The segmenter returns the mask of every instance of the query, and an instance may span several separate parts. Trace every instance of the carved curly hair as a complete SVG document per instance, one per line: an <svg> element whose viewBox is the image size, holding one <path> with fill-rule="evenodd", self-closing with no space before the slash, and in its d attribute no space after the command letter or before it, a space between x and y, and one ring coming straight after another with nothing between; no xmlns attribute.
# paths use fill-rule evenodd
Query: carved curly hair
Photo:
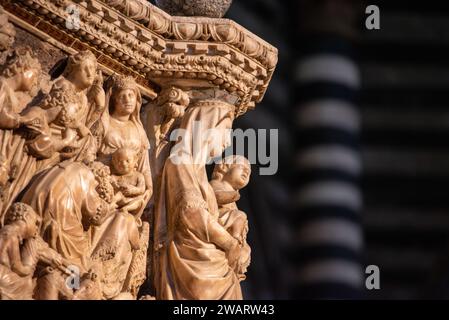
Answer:
<svg viewBox="0 0 449 320"><path fill-rule="evenodd" d="M83 64L86 60L91 60L96 65L97 65L97 61L95 56L91 51L85 50L86 51L81 51L75 54L70 56L68 59L67 65L63 73L63 76L66 77L73 72L73 70L77 68Z"/></svg>
<svg viewBox="0 0 449 320"><path fill-rule="evenodd" d="M251 168L251 165L248 159L243 156L239 155L232 155L223 159L218 163L215 165L214 170L212 174L212 179L215 180L221 180L223 177L233 165L240 164L244 165L250 168Z"/></svg>
<svg viewBox="0 0 449 320"><path fill-rule="evenodd" d="M1 76L8 78L12 77L15 75L28 70L34 69L41 73L41 65L37 58L36 58L34 54L29 47L23 47L25 48L20 48L13 51L8 55L1 71Z"/></svg>
<svg viewBox="0 0 449 320"><path fill-rule="evenodd" d="M27 223L29 223L33 218L34 220L39 225L40 225L42 221L41 217L36 213L32 207L24 203L19 202L13 204L8 211L5 217L5 223L6 225L11 224L18 221L23 221Z"/></svg>

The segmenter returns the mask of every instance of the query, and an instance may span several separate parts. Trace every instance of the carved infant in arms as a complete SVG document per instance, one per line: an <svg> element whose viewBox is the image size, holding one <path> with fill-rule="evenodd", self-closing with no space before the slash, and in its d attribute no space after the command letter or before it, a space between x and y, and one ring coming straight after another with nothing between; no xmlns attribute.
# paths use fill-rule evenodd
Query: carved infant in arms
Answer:
<svg viewBox="0 0 449 320"><path fill-rule="evenodd" d="M28 150L30 153L39 158L50 158L56 152L66 153L67 149L80 147L80 139L87 136L90 132L85 125L81 123L81 102L75 91L65 88L57 90L53 90L44 102L44 106L37 106L30 109L22 116L22 122L37 135L27 142ZM50 126L50 123L62 129L62 134L58 135ZM50 104L52 107L45 107L45 104Z"/></svg>
<svg viewBox="0 0 449 320"><path fill-rule="evenodd" d="M138 214L144 203L146 188L145 179L144 175L137 170L139 155L138 151L127 147L116 150L112 156L112 174L111 182L117 197L117 204L119 209L134 215Z"/></svg>
<svg viewBox="0 0 449 320"><path fill-rule="evenodd" d="M243 188L248 184L251 172L251 167L249 161L245 158L241 156L230 156L223 159L221 163L216 164L210 183L215 193L220 214L219 218L219 222L234 238L238 240L240 244L244 249L237 268L237 272L243 281L244 275L250 262L250 248L246 242L248 230L248 222L246 214L242 211L238 210L236 203L240 197L239 190Z"/></svg>

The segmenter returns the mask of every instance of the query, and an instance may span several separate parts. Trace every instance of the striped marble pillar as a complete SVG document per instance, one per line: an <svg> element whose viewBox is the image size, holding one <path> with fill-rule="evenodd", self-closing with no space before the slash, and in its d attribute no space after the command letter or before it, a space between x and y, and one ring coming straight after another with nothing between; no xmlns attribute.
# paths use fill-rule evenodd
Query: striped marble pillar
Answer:
<svg viewBox="0 0 449 320"><path fill-rule="evenodd" d="M296 119L298 143L298 152L295 160L298 183L295 204L294 251L294 282L290 290L293 297L322 299L333 298L359 298L364 282L361 261L361 255L363 244L361 225L362 196L359 186L359 179L361 172L361 162L359 148L360 116L356 103L356 97L360 84L359 70L352 56L352 45L343 34L320 31L300 39L301 49L295 72L296 90Z"/></svg>

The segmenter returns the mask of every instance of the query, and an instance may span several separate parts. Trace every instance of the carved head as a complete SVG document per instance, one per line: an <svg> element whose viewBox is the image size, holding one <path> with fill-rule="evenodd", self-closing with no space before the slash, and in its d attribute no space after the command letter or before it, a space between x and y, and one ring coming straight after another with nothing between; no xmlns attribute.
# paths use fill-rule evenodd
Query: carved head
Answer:
<svg viewBox="0 0 449 320"><path fill-rule="evenodd" d="M113 153L112 158L112 163L115 173L121 175L125 175L130 173L134 171L137 167L138 155L138 151L128 147L124 147L119 149Z"/></svg>
<svg viewBox="0 0 449 320"><path fill-rule="evenodd" d="M170 87L169 89L165 90L161 93L161 97L159 99L159 104L166 105L166 109L165 111L166 115L170 118L180 118L184 116L185 110L190 103L190 99L187 93L180 89L175 87Z"/></svg>
<svg viewBox="0 0 449 320"><path fill-rule="evenodd" d="M233 188L235 190L239 190L243 188L248 184L251 172L251 165L249 161L245 157L238 155L233 155L225 158L219 163L216 164L212 177L213 180L227 181Z"/></svg>
<svg viewBox="0 0 449 320"><path fill-rule="evenodd" d="M136 81L131 77L127 77L116 75L112 77L112 83L111 87L112 93L110 107L110 112L112 115L123 116L130 116L138 112L138 106L141 102L141 98L139 90Z"/></svg>
<svg viewBox="0 0 449 320"><path fill-rule="evenodd" d="M9 49L12 45L16 34L14 26L8 21L8 16L4 13L2 9L0 9L0 49L1 51Z"/></svg>
<svg viewBox="0 0 449 320"><path fill-rule="evenodd" d="M17 202L13 204L10 208L5 217L5 224L8 225L16 223L25 223L26 227L25 230L25 234L22 235L25 239L34 237L38 235L42 221L42 218L36 213L32 207L24 203Z"/></svg>
<svg viewBox="0 0 449 320"><path fill-rule="evenodd" d="M30 48L26 47L24 48L17 49L8 55L8 56L2 70L1 75L6 78L11 78L15 77L15 91L30 91L36 84L41 71L41 67L40 63L34 56Z"/></svg>
<svg viewBox="0 0 449 320"><path fill-rule="evenodd" d="M93 85L94 81L96 77L97 67L97 61L95 55L91 51L82 51L69 57L67 66L64 71L63 76L73 83L77 89L82 90L86 89Z"/></svg>

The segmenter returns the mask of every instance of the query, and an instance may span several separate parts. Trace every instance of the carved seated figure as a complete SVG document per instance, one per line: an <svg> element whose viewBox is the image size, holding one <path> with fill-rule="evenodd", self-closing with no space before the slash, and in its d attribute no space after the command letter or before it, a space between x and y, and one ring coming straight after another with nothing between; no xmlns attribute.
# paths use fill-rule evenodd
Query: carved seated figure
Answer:
<svg viewBox="0 0 449 320"><path fill-rule="evenodd" d="M58 268L64 272L69 264L64 258L55 251L50 248L38 235L38 233L42 220L31 207L23 203L15 203L11 207L6 216L6 225L0 231L0 300L21 299L32 299L33 295L34 287L33 275L39 262L43 263L54 268Z"/></svg>
<svg viewBox="0 0 449 320"><path fill-rule="evenodd" d="M63 75L55 80L49 93L36 105L28 106L25 110L20 102L10 102L15 98L14 90L29 88L37 77L33 76L40 67L38 60L32 57L30 53L20 55L6 64L0 79L0 112L8 113L10 117L0 118L9 120L0 125L0 148L14 169L16 174L12 176L10 184L4 190L4 198L0 203L0 223L12 203L24 189L35 175L67 159L74 161L79 161L82 152L95 140L86 128L87 119L89 112L89 102L87 94L95 79L97 66L95 57L91 52L83 51L69 57ZM96 88L101 99L100 104L104 105L104 90ZM19 112L20 116L16 117Z"/></svg>
<svg viewBox="0 0 449 320"><path fill-rule="evenodd" d="M214 190L219 208L220 215L218 220L233 237L237 239L246 251L250 249L246 242L248 230L248 222L246 214L242 211L238 210L236 203L240 197L239 190L243 188L248 184L251 172L251 167L249 162L244 156L229 156L216 165L210 183ZM242 257L246 256L249 258L239 261L239 267L238 265L240 277L244 277L246 270L250 263L250 256L248 251L248 255L242 255Z"/></svg>
<svg viewBox="0 0 449 320"><path fill-rule="evenodd" d="M41 71L41 66L37 59L34 56L29 48L22 48L14 51L8 56L1 72L0 83L0 129L17 129L21 124L21 119L19 114L22 108L17 97L17 92L30 92L37 82L38 77Z"/></svg>
<svg viewBox="0 0 449 320"><path fill-rule="evenodd" d="M60 152L64 158L70 158L71 155L70 148L80 149L82 139L90 134L89 129L80 121L82 109L80 100L75 91L67 89L58 91L54 90L51 94L53 99L52 107L48 109L44 109L39 106L30 108L21 118L22 123L30 130L35 133L35 137L27 141L27 151L38 159L47 159L53 156L56 152ZM53 133L50 124L62 128L60 136Z"/></svg>
<svg viewBox="0 0 449 320"><path fill-rule="evenodd" d="M112 184L114 187L116 194L119 194L119 199L117 199L117 204L119 209L134 215L142 211L141 209L145 204L145 198L146 188L144 175L137 170L138 156L138 152L130 148L125 147L117 150L112 156L112 165L113 169Z"/></svg>

